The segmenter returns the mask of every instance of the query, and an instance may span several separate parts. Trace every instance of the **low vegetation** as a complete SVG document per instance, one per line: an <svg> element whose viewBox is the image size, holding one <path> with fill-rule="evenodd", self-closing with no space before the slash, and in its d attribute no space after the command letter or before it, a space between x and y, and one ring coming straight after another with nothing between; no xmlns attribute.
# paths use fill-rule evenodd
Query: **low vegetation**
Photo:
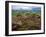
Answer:
<svg viewBox="0 0 46 37"><path fill-rule="evenodd" d="M29 30L40 30L41 28L41 16L39 14L33 13L13 13L12 16L13 14L12 19L12 31L16 31Z"/></svg>

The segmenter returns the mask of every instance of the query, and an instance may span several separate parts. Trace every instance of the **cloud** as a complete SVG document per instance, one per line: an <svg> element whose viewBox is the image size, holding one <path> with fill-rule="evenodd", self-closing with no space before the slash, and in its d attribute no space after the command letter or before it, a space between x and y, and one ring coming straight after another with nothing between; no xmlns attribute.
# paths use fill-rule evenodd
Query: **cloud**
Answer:
<svg viewBox="0 0 46 37"><path fill-rule="evenodd" d="M27 6L17 5L12 5L12 9L15 10L21 10L19 9L27 10L31 10L37 8L39 9L40 7L31 6Z"/></svg>
<svg viewBox="0 0 46 37"><path fill-rule="evenodd" d="M15 5L17 6L13 5L12 6L13 11L14 10L25 9L33 9L31 7L27 6L19 6Z"/></svg>

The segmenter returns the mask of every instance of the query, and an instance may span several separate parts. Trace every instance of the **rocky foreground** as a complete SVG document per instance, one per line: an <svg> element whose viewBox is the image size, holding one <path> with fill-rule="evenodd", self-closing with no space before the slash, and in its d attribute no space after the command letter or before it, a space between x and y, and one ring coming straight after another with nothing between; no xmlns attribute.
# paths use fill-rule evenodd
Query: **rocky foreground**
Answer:
<svg viewBox="0 0 46 37"><path fill-rule="evenodd" d="M16 31L29 30L40 30L41 28L41 16L37 15L35 16L13 16L12 19L12 31Z"/></svg>

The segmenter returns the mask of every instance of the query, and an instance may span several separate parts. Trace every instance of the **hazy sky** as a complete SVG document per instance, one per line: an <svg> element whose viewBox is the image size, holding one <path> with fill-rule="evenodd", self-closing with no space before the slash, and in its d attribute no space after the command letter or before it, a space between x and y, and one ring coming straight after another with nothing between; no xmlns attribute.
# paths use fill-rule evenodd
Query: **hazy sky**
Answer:
<svg viewBox="0 0 46 37"><path fill-rule="evenodd" d="M22 6L18 5L12 5L12 9L15 10L24 9L25 11L25 9L29 10L27 9L32 10L34 8L39 8L40 10L40 7L30 6L24 6L20 5Z"/></svg>

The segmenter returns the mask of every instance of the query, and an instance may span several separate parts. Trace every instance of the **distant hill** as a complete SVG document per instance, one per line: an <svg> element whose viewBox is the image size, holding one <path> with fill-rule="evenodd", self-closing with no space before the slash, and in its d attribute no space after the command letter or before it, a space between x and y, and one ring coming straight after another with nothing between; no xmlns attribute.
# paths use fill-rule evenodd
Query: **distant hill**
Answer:
<svg viewBox="0 0 46 37"><path fill-rule="evenodd" d="M18 9L14 10L11 11L15 12L19 12L23 13L27 12L34 13L40 14L41 12L41 8L39 7L32 7L32 9L23 9L21 8L17 10Z"/></svg>
<svg viewBox="0 0 46 37"><path fill-rule="evenodd" d="M32 12L41 12L41 8L32 8Z"/></svg>

